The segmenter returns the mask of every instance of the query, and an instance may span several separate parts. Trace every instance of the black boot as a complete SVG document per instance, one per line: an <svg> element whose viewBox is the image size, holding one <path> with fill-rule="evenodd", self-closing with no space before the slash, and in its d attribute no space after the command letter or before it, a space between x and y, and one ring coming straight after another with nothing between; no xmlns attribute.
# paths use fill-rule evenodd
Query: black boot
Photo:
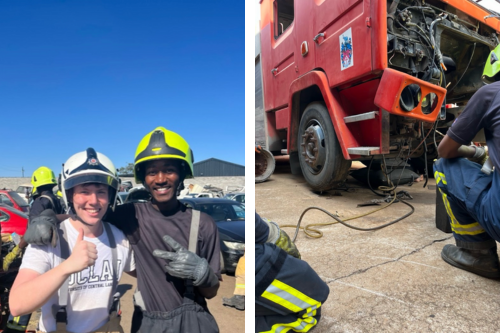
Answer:
<svg viewBox="0 0 500 333"><path fill-rule="evenodd" d="M459 242L456 243L461 247L449 244L445 245L441 253L443 260L453 266L487 278L496 279L500 279L500 265L496 243L488 242L490 248L485 248L479 244Z"/></svg>
<svg viewBox="0 0 500 333"><path fill-rule="evenodd" d="M245 310L245 296L241 295L234 295L233 297L229 298L224 298L224 296L222 300L224 306L234 307L239 310Z"/></svg>

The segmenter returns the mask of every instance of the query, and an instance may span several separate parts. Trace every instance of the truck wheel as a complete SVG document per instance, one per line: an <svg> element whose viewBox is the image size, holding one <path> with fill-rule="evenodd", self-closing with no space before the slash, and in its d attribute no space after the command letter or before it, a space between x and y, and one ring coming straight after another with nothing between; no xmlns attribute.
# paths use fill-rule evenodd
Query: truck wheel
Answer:
<svg viewBox="0 0 500 333"><path fill-rule="evenodd" d="M328 111L324 103L320 102L313 102L308 105L303 114L300 122L298 135L299 151L299 160L303 175L306 180L314 191L326 191L332 189L347 178L348 172L351 165L351 161L346 160L343 156L332 122L329 116Z"/></svg>

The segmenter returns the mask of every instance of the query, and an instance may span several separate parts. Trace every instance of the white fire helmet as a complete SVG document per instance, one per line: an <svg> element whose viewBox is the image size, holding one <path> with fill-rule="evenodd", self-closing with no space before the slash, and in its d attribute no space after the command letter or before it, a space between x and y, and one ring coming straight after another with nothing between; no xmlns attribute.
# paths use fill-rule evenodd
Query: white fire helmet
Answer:
<svg viewBox="0 0 500 333"><path fill-rule="evenodd" d="M63 199L67 207L72 207L72 203L68 201L68 195L67 191L73 188L77 185L88 183L95 183L108 185L109 189L109 203L113 211L116 203L119 181L116 168L108 157L96 151L92 148L88 148L87 150L73 155L63 164L61 188Z"/></svg>

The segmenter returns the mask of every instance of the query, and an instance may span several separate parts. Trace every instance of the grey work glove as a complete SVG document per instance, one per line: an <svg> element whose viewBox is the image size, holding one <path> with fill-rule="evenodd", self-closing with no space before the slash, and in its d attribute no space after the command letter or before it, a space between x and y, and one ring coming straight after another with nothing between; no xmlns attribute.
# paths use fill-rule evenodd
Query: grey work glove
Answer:
<svg viewBox="0 0 500 333"><path fill-rule="evenodd" d="M218 278L209 265L205 258L201 258L196 254L187 250L169 236L165 235L162 240L176 252L171 252L155 249L152 255L171 261L165 265L166 272L172 276L173 276L183 279L188 279L193 280L193 285L197 287L207 288L218 284Z"/></svg>
<svg viewBox="0 0 500 333"><path fill-rule="evenodd" d="M24 239L27 243L37 245L48 245L50 244L54 247L56 247L58 240L58 220L54 211L50 209L46 209L37 216L30 220L28 226L27 230L24 236Z"/></svg>
<svg viewBox="0 0 500 333"><path fill-rule="evenodd" d="M480 147L472 145L472 146L469 147L474 147L475 149L475 153L473 157L469 158L470 161L481 164L482 165L485 163L488 158L488 155L486 150L485 147Z"/></svg>

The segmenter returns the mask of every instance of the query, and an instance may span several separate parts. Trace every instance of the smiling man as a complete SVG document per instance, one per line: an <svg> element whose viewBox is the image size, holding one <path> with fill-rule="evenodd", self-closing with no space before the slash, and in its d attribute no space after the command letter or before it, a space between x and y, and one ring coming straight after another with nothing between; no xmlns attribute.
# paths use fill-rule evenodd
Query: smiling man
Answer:
<svg viewBox="0 0 500 333"><path fill-rule="evenodd" d="M206 300L216 296L219 287L220 273L220 249L217 226L210 216L204 213L193 214L193 210L183 205L177 198L184 185L184 179L193 177L193 154L187 142L179 135L162 127L158 127L143 138L136 149L134 172L136 183L141 183L151 193L151 200L144 203L130 203L118 206L114 212L108 214L106 219L124 231L132 244L137 264L137 291L134 296L135 308L132 324L132 332L191 332L219 332L215 320L208 310ZM192 221L199 224L199 230L194 240L197 246L196 253L188 251Z"/></svg>
<svg viewBox="0 0 500 333"><path fill-rule="evenodd" d="M25 254L9 298L11 313L15 316L30 313L41 307L42 311L39 324L39 332L85 332L104 331L123 332L113 307L116 288L123 271L129 272L134 270L134 262L129 244L123 233L116 228L102 221L108 207L114 208L116 202L118 179L115 167L107 157L90 148L71 157L63 166L62 192L64 200L74 213L59 225L63 237L54 246L48 245L30 245Z"/></svg>

